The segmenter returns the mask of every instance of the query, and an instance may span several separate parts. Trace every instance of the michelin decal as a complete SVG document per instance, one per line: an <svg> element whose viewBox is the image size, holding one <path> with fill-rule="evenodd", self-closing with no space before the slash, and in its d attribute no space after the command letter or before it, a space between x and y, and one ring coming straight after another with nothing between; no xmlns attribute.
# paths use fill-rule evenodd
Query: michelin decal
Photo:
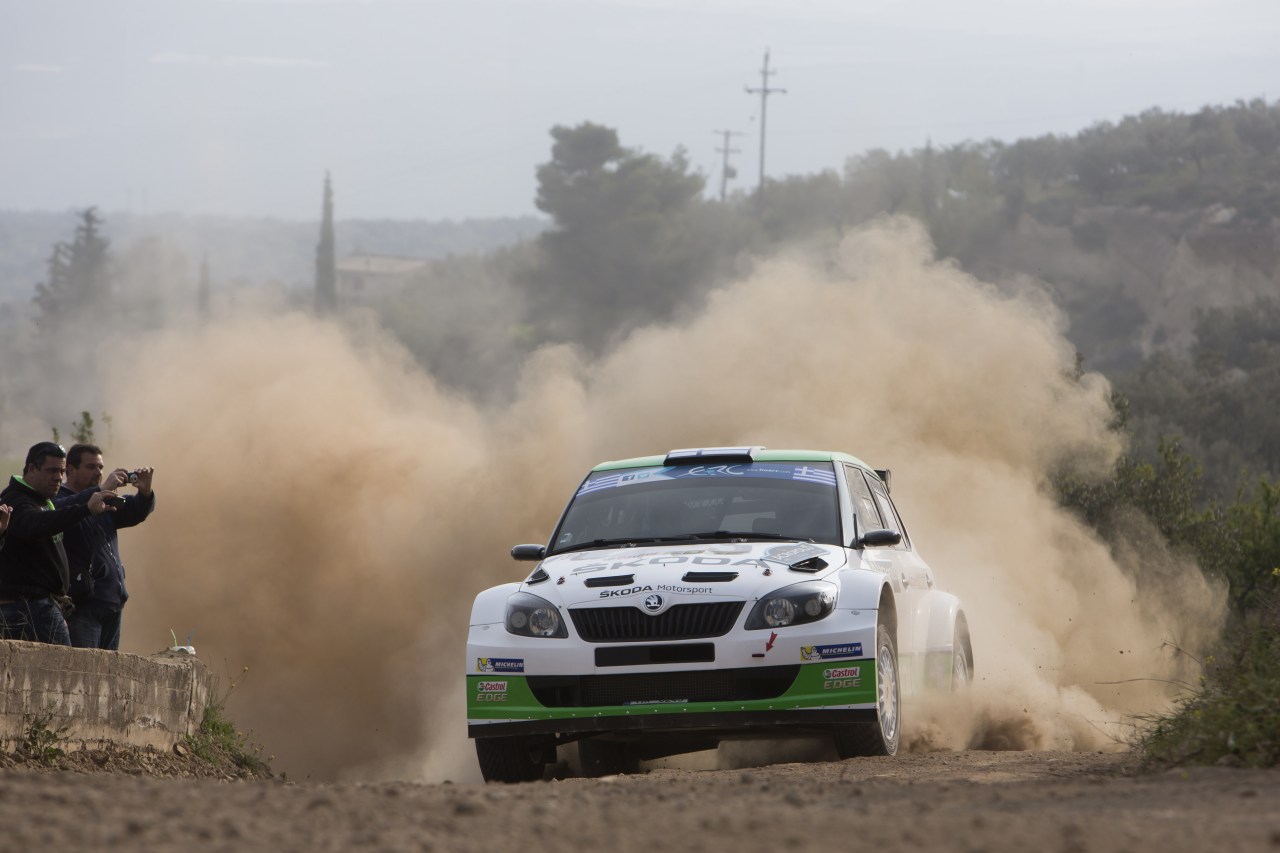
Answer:
<svg viewBox="0 0 1280 853"><path fill-rule="evenodd" d="M494 658L477 658L476 671L482 673L524 673L524 659Z"/></svg>
<svg viewBox="0 0 1280 853"><path fill-rule="evenodd" d="M856 658L862 656L861 642L836 645L801 646L801 661L810 661L841 658Z"/></svg>

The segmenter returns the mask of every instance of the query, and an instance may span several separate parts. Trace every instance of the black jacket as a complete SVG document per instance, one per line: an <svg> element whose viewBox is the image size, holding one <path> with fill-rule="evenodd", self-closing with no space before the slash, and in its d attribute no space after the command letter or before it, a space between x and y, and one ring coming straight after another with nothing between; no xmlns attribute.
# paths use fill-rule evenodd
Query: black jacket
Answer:
<svg viewBox="0 0 1280 853"><path fill-rule="evenodd" d="M128 598L125 582L125 572L120 555L117 534L118 529L134 526L145 520L155 507L155 494L121 496L121 504L117 510L92 516L67 531L63 541L70 572L70 594L77 604L90 600L97 600L119 610ZM63 485L54 500L55 506L60 508L84 501L101 487L95 486L78 493Z"/></svg>
<svg viewBox="0 0 1280 853"><path fill-rule="evenodd" d="M53 594L66 595L69 587L69 575L67 559L61 540L63 533L90 516L87 493L82 502L70 503L58 509L15 476L0 494L0 502L12 507L9 527L0 554L0 600L23 598L39 598Z"/></svg>

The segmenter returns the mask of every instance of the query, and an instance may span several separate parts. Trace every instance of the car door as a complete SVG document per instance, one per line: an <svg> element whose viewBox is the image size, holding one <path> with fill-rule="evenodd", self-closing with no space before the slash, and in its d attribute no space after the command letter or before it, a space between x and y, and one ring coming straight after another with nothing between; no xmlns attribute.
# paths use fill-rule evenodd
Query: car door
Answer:
<svg viewBox="0 0 1280 853"><path fill-rule="evenodd" d="M899 630L898 635L898 654L905 684L922 683L927 640L929 594L934 582L931 570L914 549L909 536L883 482L877 477L871 476L867 479L885 527L901 534L901 542L890 549L896 581L895 592L900 584L901 592L898 597Z"/></svg>
<svg viewBox="0 0 1280 853"><path fill-rule="evenodd" d="M916 606L912 601L911 577L905 556L910 554L910 549L901 544L897 546L864 547L860 552L863 563L869 568L882 572L888 577L895 596L898 624L897 639L900 657L903 653L903 647L911 648L911 639L915 636ZM846 479L857 519L859 537L872 530L887 529L901 532L901 526L890 504L882 504L873 490L873 485L880 482L878 477L850 464L845 469Z"/></svg>

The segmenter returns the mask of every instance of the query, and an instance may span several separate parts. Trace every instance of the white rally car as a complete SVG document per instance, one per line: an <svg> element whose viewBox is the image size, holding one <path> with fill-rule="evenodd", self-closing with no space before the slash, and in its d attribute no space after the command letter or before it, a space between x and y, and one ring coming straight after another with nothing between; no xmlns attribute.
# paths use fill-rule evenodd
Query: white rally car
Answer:
<svg viewBox="0 0 1280 853"><path fill-rule="evenodd" d="M590 472L564 511L549 545L517 545L513 558L540 562L526 580L483 590L473 604L467 650L468 727L486 781L525 781L541 778L558 745L577 741L584 771L591 775L635 771L640 760L711 748L724 739L830 733L840 756L896 754L901 733L901 695L930 688L948 690L971 680L973 659L966 619L958 598L935 588L933 572L915 550L889 495L889 474L846 454L742 447L694 449L601 464Z"/></svg>

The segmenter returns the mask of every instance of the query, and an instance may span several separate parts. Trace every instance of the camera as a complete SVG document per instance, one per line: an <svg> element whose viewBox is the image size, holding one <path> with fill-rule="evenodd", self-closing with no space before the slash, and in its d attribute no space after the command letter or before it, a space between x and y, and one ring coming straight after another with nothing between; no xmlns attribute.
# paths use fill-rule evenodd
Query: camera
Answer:
<svg viewBox="0 0 1280 853"><path fill-rule="evenodd" d="M127 473L127 478L128 484L136 486L139 480L139 470L134 470Z"/></svg>
<svg viewBox="0 0 1280 853"><path fill-rule="evenodd" d="M124 505L124 499L118 496L104 496L103 503L112 507L118 508Z"/></svg>

